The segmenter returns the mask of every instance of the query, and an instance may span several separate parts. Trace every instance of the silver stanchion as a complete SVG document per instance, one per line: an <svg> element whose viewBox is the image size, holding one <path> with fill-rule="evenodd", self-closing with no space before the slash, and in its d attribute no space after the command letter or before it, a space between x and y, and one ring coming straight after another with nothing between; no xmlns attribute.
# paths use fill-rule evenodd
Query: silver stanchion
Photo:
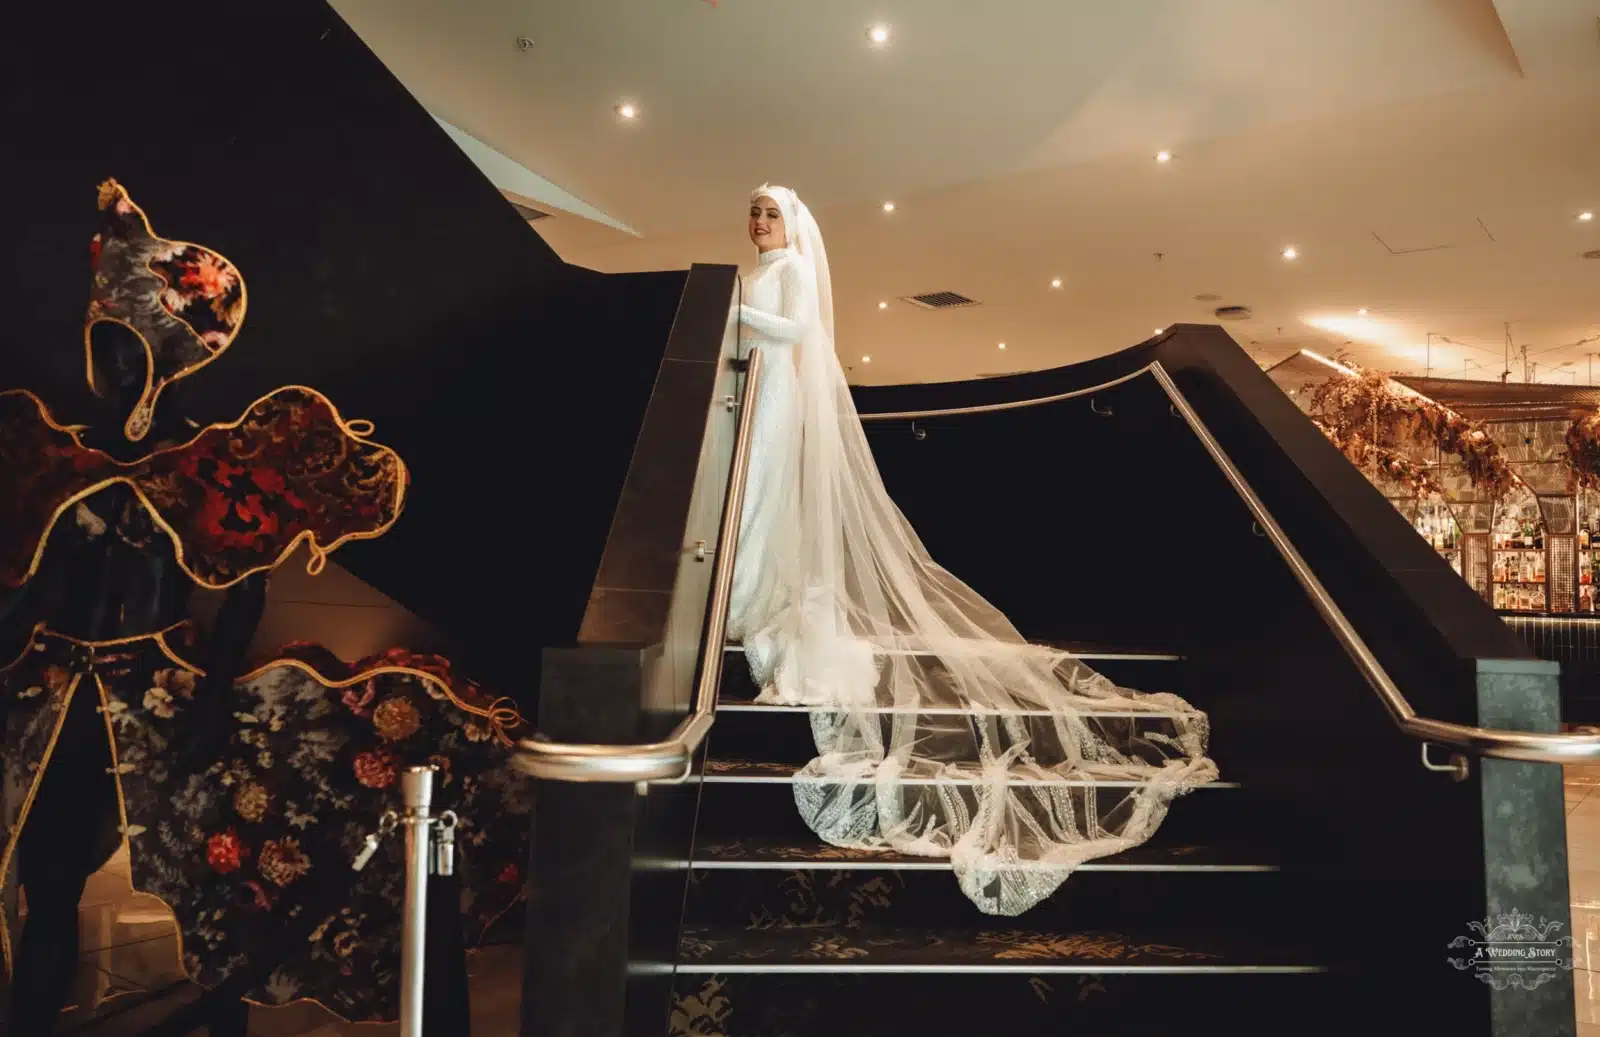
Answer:
<svg viewBox="0 0 1600 1037"><path fill-rule="evenodd" d="M426 937L427 885L431 867L431 805L435 767L409 767L402 776L402 796L403 808L400 823L406 827L406 881L403 912L400 1013L400 1037L423 1037L424 952Z"/></svg>
<svg viewBox="0 0 1600 1037"><path fill-rule="evenodd" d="M400 1012L400 1037L423 1037L423 1007L428 877L432 875L449 876L454 873L454 832L458 817L450 810L435 818L431 813L434 766L409 767L401 777L402 813L385 812L376 831L367 835L363 848L352 863L353 870L361 872L374 856L383 837L398 826L406 826L406 883L403 907Z"/></svg>

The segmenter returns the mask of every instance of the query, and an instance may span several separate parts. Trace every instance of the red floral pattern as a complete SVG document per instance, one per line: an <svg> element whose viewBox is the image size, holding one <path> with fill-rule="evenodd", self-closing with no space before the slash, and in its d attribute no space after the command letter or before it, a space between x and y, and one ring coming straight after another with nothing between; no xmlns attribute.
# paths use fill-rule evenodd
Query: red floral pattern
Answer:
<svg viewBox="0 0 1600 1037"><path fill-rule="evenodd" d="M175 538L184 566L200 584L222 587L251 573L276 566L298 540L309 539L321 550L331 550L346 538L377 536L399 517L407 485L405 466L393 451L354 434L324 397L303 387L286 387L254 403L237 423L211 426L186 443L157 452L134 464L121 464L103 452L83 446L74 435L55 424L41 401L27 392L0 392L0 470L8 473L7 493L0 496L0 584L17 587L28 578L55 523L71 511L66 505L108 482L121 481L134 486Z"/></svg>
<svg viewBox="0 0 1600 1037"><path fill-rule="evenodd" d="M127 420L125 433L131 441L141 440L148 431L159 395L166 386L193 373L227 349L239 332L246 310L246 288L240 271L223 256L202 246L160 238L154 233L145 214L115 179L100 186L98 203L102 214L101 229L90 245L94 276L85 329L107 319L128 326L142 339L148 351L149 387Z"/></svg>
<svg viewBox="0 0 1600 1037"><path fill-rule="evenodd" d="M221 875L225 875L238 871L243 863L246 852L236 832L230 828L225 831L211 836L207 842L207 862L214 871Z"/></svg>
<svg viewBox="0 0 1600 1037"><path fill-rule="evenodd" d="M521 725L519 717L452 673L447 659L392 651L351 665L312 645L293 645L277 660L234 683L229 728L210 758L180 772L178 745L193 737L193 700L173 693L170 712L145 705L150 688L181 688L172 671L191 673L154 637L92 649L42 631L18 663L0 675L0 694L9 703L1 752L8 781L23 794L39 776L55 720L68 695L104 686L125 808L134 888L164 899L178 916L188 975L204 986L215 986L248 956L263 925L321 902L317 879L334 875L333 911L320 919L305 949L276 969L267 987L249 994L266 1005L313 998L351 1021L393 1020L398 1011L399 925L404 889L404 836L393 832L362 873L351 872L350 863L384 812L399 806L397 791L360 778L429 762L442 766L435 787L435 809L455 811L464 918L473 943L522 897L521 870L528 848L529 783L511 767L507 741ZM364 688L392 715L417 715L418 724L380 724L346 705L346 692ZM0 829L3 854L10 829Z"/></svg>

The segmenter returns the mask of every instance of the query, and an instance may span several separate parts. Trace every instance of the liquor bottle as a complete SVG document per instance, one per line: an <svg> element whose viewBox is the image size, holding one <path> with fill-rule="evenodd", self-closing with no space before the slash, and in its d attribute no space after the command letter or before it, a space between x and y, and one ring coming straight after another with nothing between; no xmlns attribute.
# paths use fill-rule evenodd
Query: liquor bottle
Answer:
<svg viewBox="0 0 1600 1037"><path fill-rule="evenodd" d="M1586 521L1580 528L1578 538L1578 546L1580 550L1586 550L1590 547L1591 541L1591 531Z"/></svg>
<svg viewBox="0 0 1600 1037"><path fill-rule="evenodd" d="M1544 527L1541 525L1534 529L1533 544L1534 548L1541 551L1544 549Z"/></svg>

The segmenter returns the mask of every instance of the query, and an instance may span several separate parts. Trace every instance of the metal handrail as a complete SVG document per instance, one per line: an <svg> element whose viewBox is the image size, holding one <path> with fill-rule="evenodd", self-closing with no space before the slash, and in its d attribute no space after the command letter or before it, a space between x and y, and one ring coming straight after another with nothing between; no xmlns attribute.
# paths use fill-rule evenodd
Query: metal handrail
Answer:
<svg viewBox="0 0 1600 1037"><path fill-rule="evenodd" d="M1115 387L1143 374L1151 374L1252 514L1253 519L1276 549L1353 662L1376 693L1401 731L1421 740L1424 766L1465 776L1465 760L1457 760L1446 766L1432 764L1427 755L1428 744L1443 745L1473 755L1533 762L1562 763L1600 759L1600 736L1562 733L1523 732L1470 726L1419 716L1251 486L1159 361L1153 361L1138 370L1098 385L1029 400L920 411L862 415L863 422L878 422L1004 411L1058 402Z"/></svg>
<svg viewBox="0 0 1600 1037"><path fill-rule="evenodd" d="M1467 764L1459 757L1446 766L1431 763L1426 749L1433 743L1473 755L1530 762L1562 763L1600 759L1600 736L1516 731L1479 727L1420 717L1159 360L1102 384L1035 399L963 407L861 415L867 423L1003 411L1064 401L1118 386L1146 373L1152 375L1243 502L1401 731L1422 741L1423 765L1465 777ZM713 578L713 591L702 648L701 668L692 710L664 741L637 745L558 744L537 737L519 742L517 766L533 775L552 780L594 782L683 781L690 773L694 752L713 723L721 676L720 655L731 592L734 554L748 466L752 416L761 360L759 351L751 355L741 410Z"/></svg>
<svg viewBox="0 0 1600 1037"><path fill-rule="evenodd" d="M685 780L692 770L694 754L713 723L721 683L723 651L745 493L756 399L763 363L761 350L750 351L716 550L713 554L712 587L700 652L700 670L690 711L662 741L638 744L593 744L559 743L536 736L518 741L514 762L519 769L538 778L561 781L630 783Z"/></svg>

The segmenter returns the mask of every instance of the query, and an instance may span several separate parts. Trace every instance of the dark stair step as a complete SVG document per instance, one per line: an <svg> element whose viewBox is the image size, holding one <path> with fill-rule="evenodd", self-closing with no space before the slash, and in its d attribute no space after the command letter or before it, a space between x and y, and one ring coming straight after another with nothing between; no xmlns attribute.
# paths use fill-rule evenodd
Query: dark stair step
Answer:
<svg viewBox="0 0 1600 1037"><path fill-rule="evenodd" d="M732 759L718 756L706 760L701 780L705 783L769 783L792 784L800 765L792 763L761 760ZM1068 778L1019 779L1013 779L1013 785L1073 787L1092 785L1109 790L1136 788L1139 782L1112 779L1091 781ZM908 779L903 783L924 785L943 784L970 785L978 783L976 778L941 778L937 779ZM1193 786L1195 791L1239 788L1236 782L1214 781Z"/></svg>
<svg viewBox="0 0 1600 1037"><path fill-rule="evenodd" d="M725 700L719 705L712 736L712 755L803 764L817 755L812 716L838 713L825 707L797 707L751 703L747 700ZM1103 711L1086 714L1099 737L1124 750L1151 733L1172 735L1176 732L1170 714L1138 713L1127 711ZM984 714L971 714L952 709L903 710L881 707L874 709L880 720L880 729L886 741L891 738L892 724L914 711L924 732L932 725L945 732L969 723L975 729ZM1048 745L1053 736L1049 711L1018 711L1026 730ZM1149 746L1145 751L1153 761L1171 753ZM991 735L1004 744L1004 729L996 725L990 727ZM974 716L979 719L964 721L957 718Z"/></svg>
<svg viewBox="0 0 1600 1037"><path fill-rule="evenodd" d="M735 838L774 838L813 843L818 839L802 821L796 809L792 779L795 765L711 759L701 779L702 785L696 837L708 843ZM1173 801L1165 820L1147 845L1255 844L1263 834L1261 818L1270 816L1256 803L1254 790L1228 782L1219 782L1197 788ZM1105 788L1100 805L1107 810L1125 794L1124 788ZM711 750L721 745L714 727L711 737Z"/></svg>
<svg viewBox="0 0 1600 1037"><path fill-rule="evenodd" d="M698 869L865 870L952 870L948 859L911 856L890 852L838 847L819 842L814 836L761 835L711 838L697 842L691 867ZM1178 843L1169 845L1147 844L1081 865L1078 871L1233 872L1268 872L1278 870L1260 850L1241 844Z"/></svg>
<svg viewBox="0 0 1600 1037"><path fill-rule="evenodd" d="M1223 1037L1327 1037L1382 1032L1383 1011L1342 994L1339 977L1316 973L1191 973L1131 972L1031 973L1022 961L1017 968L996 973L856 973L800 971L719 973L681 972L676 977L670 1034L675 1037L1053 1037Z"/></svg>
<svg viewBox="0 0 1600 1037"><path fill-rule="evenodd" d="M1067 877L1048 899L1011 920L984 915L965 895L952 869L821 869L799 866L760 868L693 868L685 916L687 925L717 929L827 925L951 933L996 926L1075 931L1147 922L1187 932L1246 930L1264 933L1317 898L1318 889L1306 874L1274 870L1119 870L1114 866L1079 870Z"/></svg>
<svg viewBox="0 0 1600 1037"><path fill-rule="evenodd" d="M1187 696L1187 661L1181 654L1166 648L1141 646L1117 647L1060 644L1053 645L1073 652L1088 666L1121 686L1140 691L1169 691ZM722 696L730 700L752 700L758 692L751 677L741 648L736 644L725 648Z"/></svg>
<svg viewBox="0 0 1600 1037"><path fill-rule="evenodd" d="M1200 932L1184 936L1136 931L1035 929L1022 920L990 919L987 927L962 929L944 927L879 929L831 926L779 926L765 929L685 927L680 947L679 974L726 974L741 972L1017 973L1021 974L1150 972L1169 973L1315 973L1325 969L1310 952L1237 933Z"/></svg>

